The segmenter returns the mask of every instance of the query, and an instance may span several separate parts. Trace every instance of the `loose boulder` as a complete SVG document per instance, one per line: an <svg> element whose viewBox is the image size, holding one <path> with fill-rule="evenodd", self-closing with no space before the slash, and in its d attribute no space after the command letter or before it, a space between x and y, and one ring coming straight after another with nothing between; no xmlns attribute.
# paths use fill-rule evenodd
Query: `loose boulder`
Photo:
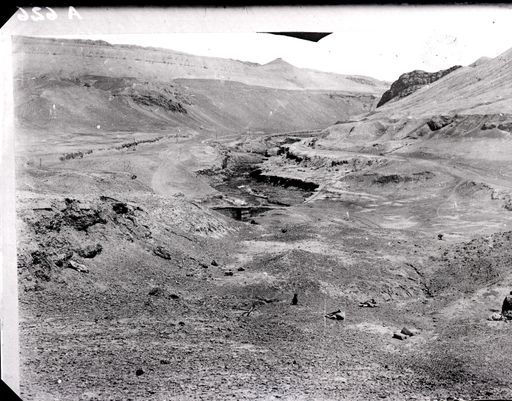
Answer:
<svg viewBox="0 0 512 401"><path fill-rule="evenodd" d="M60 254L57 255L55 259L55 264L60 267L65 267L68 263L68 262L73 256L73 251L68 251L68 252Z"/></svg>
<svg viewBox="0 0 512 401"><path fill-rule="evenodd" d="M505 319L512 320L512 292L511 290L510 294L505 297L504 301L503 301L501 314Z"/></svg>
<svg viewBox="0 0 512 401"><path fill-rule="evenodd" d="M112 208L116 214L126 214L130 212L131 211L127 204L123 202L117 202L112 204Z"/></svg>
<svg viewBox="0 0 512 401"><path fill-rule="evenodd" d="M405 340L409 337L407 335L400 332L399 334L399 332L395 332L393 335L393 339L394 338L401 340Z"/></svg>
<svg viewBox="0 0 512 401"><path fill-rule="evenodd" d="M405 327L404 327L401 329L401 333L407 336L413 336L414 334L414 332L409 329Z"/></svg>
<svg viewBox="0 0 512 401"><path fill-rule="evenodd" d="M67 267L75 270L82 273L88 273L89 271L88 267L80 263L70 260Z"/></svg>
<svg viewBox="0 0 512 401"><path fill-rule="evenodd" d="M345 313L340 310L338 310L325 315L326 318L334 320L345 320Z"/></svg>
<svg viewBox="0 0 512 401"><path fill-rule="evenodd" d="M495 312L488 318L488 320L493 321L499 321L503 320L503 317L501 313Z"/></svg>
<svg viewBox="0 0 512 401"><path fill-rule="evenodd" d="M81 257L88 258L93 258L103 250L102 245L98 243L99 244L92 245L88 245L84 247L77 250L77 252Z"/></svg>
<svg viewBox="0 0 512 401"><path fill-rule="evenodd" d="M451 117L447 116L436 116L431 119L431 120L427 122L427 124L431 131L436 131L450 124L453 120Z"/></svg>
<svg viewBox="0 0 512 401"><path fill-rule="evenodd" d="M158 287L152 287L148 293L148 295L153 296L163 296L164 294L164 290L162 288Z"/></svg>
<svg viewBox="0 0 512 401"><path fill-rule="evenodd" d="M77 200L66 198L65 201L66 206L62 213L61 220L63 223L74 228L79 231L88 231L88 228L96 224L106 224L106 219L102 215L101 210L86 208L88 209L83 208L79 201Z"/></svg>
<svg viewBox="0 0 512 401"><path fill-rule="evenodd" d="M164 259L171 259L171 254L164 248L160 246L158 246L153 249L153 252L155 255Z"/></svg>
<svg viewBox="0 0 512 401"><path fill-rule="evenodd" d="M373 298L366 301L362 302L359 303L359 307L366 307L373 308L378 306L376 301Z"/></svg>

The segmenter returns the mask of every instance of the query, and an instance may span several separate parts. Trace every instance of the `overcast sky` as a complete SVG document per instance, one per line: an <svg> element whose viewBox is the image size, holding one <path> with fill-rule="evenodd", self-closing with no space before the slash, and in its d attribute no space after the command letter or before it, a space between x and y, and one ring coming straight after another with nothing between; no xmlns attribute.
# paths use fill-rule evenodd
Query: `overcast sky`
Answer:
<svg viewBox="0 0 512 401"><path fill-rule="evenodd" d="M458 64L467 65L482 56L494 57L512 47L512 8L501 6L408 7L347 7L307 9L303 8L240 10L232 15L221 10L139 10L127 10L113 14L111 10L78 10L82 16L80 29L44 31L42 27L33 33L44 36L75 37L102 39L112 43L124 43L167 48L194 54L229 58L264 63L280 57L296 66L340 73L366 75L385 80L395 80L401 73L416 69L435 71ZM255 33L270 30L290 30L333 31L333 34L316 43L286 37Z"/></svg>

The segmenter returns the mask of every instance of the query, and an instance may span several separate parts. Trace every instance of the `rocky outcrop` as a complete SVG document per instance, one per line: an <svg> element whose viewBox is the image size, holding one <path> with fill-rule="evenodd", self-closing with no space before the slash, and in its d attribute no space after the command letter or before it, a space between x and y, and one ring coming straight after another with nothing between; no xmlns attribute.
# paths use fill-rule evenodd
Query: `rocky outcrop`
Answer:
<svg viewBox="0 0 512 401"><path fill-rule="evenodd" d="M452 123L454 119L452 117L448 116L435 116L426 123L431 131L436 131Z"/></svg>
<svg viewBox="0 0 512 401"><path fill-rule="evenodd" d="M390 89L383 94L377 105L378 108L393 99L398 99L409 95L424 86L432 83L461 67L457 65L447 69L432 73L419 70L415 70L411 72L403 74L391 85Z"/></svg>
<svg viewBox="0 0 512 401"><path fill-rule="evenodd" d="M498 129L503 131L512 132L512 121L508 121L501 123L487 122L482 125L481 129L484 130L488 130L497 128Z"/></svg>

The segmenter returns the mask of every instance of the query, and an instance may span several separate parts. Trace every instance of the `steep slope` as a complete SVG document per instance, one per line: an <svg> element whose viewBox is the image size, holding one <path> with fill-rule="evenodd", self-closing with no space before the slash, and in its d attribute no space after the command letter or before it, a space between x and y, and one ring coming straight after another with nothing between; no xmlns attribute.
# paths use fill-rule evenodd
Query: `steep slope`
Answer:
<svg viewBox="0 0 512 401"><path fill-rule="evenodd" d="M378 118L382 116L397 117L410 115L415 117L428 116L445 113L484 114L505 113L512 113L512 103L510 99L512 92L512 48L502 54L483 63L478 63L473 67L466 67L460 68L441 79L396 102L385 104L372 118Z"/></svg>
<svg viewBox="0 0 512 401"><path fill-rule="evenodd" d="M411 72L403 74L392 84L390 89L384 93L377 105L379 107L388 102L394 99L399 99L407 96L424 86L432 83L461 67L462 66L453 66L451 68L432 73L419 70L415 70Z"/></svg>

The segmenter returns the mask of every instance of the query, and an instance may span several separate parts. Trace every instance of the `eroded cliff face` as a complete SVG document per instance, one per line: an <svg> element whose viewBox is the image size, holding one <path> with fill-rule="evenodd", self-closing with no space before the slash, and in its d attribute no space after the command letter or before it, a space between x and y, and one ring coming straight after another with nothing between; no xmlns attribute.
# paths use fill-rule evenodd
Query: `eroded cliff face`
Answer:
<svg viewBox="0 0 512 401"><path fill-rule="evenodd" d="M391 85L390 89L383 94L377 106L378 108L393 99L398 99L409 95L422 87L438 80L450 73L461 67L462 66L457 65L447 69L432 73L427 72L420 70L416 70L403 74Z"/></svg>

